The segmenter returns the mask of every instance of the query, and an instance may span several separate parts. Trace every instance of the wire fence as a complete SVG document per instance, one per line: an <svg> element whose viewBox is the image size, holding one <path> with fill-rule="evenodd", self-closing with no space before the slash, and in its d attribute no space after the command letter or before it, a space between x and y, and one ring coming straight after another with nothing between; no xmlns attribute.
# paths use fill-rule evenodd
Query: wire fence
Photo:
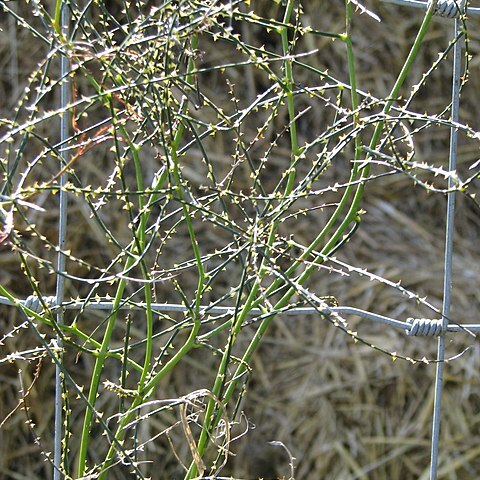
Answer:
<svg viewBox="0 0 480 480"><path fill-rule="evenodd" d="M466 16L480 14L480 10L455 1L386 0L401 6L425 9L425 16L409 54L389 95L382 100L358 89L356 81L354 44L350 30L354 7L371 16L377 16L356 2L346 1L346 34L322 32L301 24L302 10L291 0L285 2L282 21L252 14L242 2L169 2L143 13L142 7L126 6L122 23L104 7L57 0L54 17L39 3L31 4L41 24L29 23L8 3L0 2L1 8L48 48L49 54L33 76L16 115L1 138L2 145L14 144L3 166L5 179L1 198L2 242L11 242L34 294L22 299L0 284L0 303L18 308L26 325L36 333L41 346L6 357L1 362L49 356L55 363L54 480L70 475L67 441L71 423L68 397L77 394L85 404L75 472L78 478L105 478L114 467L126 465L137 478L145 478L138 456L144 446L134 433L153 415L176 406L192 459L184 478L217 478L226 461L252 357L273 319L280 315L314 315L331 323L355 340L396 358L437 364L431 445L430 480L438 478L441 408L447 332L465 332L475 337L480 325L454 321L450 312L455 196L461 194L477 205L471 190L479 171L461 180L456 164L458 133L477 139L478 133L459 119L460 94L466 79L467 66L462 76L463 41L467 33ZM362 197L370 182L402 173L416 185L447 196L443 304L441 311L414 291L337 258L335 254L353 238L360 223ZM305 284L317 272L345 275L353 272L395 290L433 312L431 318L414 317L396 318L340 304L336 298L317 294ZM198 347L220 358L212 387L156 404L151 398L161 381ZM407 336L438 336L436 359L413 359L372 344L352 329L346 319L351 315L406 331ZM433 15L452 18L452 41L403 104L395 104L424 39ZM410 110L411 101L453 50L452 104L434 117ZM347 84L307 63L316 52L294 50L304 37L336 38L345 44L349 79ZM203 86L227 70L251 71L254 67L272 82L259 93L237 94L231 81L223 93L234 107L227 112ZM415 161L415 136L435 125L450 129L450 157L448 167ZM329 126L305 141L300 134L311 107L298 106L304 94L330 108ZM237 30L237 22L276 32L280 39L281 53L248 43ZM105 252L93 252L70 245L77 214L85 217ZM63 358L71 351L92 357L91 383L84 393ZM314 216L318 210L329 211L318 234L302 242L291 233L297 216ZM93 161L111 151L114 158L110 173L95 186L81 168L83 157ZM204 64L198 42L209 42L210 49L219 39L245 56ZM34 217L45 213L54 193L58 192L58 240L35 225ZM320 180L332 163L346 151L353 157L348 178L326 186ZM103 460L91 463L92 432L97 422L109 441ZM106 391L117 393L119 409L106 420L98 400L102 380ZM212 139L221 137L234 162L226 163L210 152ZM303 85L294 78L294 71L312 71L321 78L321 85ZM36 268L56 276L55 295L47 296ZM276 148L288 145L287 166L274 175ZM107 312L91 331L82 326L84 314L93 311ZM104 370L109 358L120 364L120 383L111 382ZM261 108L267 111L252 137L242 131ZM236 340L249 325L257 327L243 351ZM44 111L42 101L59 88L59 106ZM205 248L204 225L218 232L211 248ZM127 222L117 227L117 218L103 214L106 209L125 212ZM41 243L40 251L17 231L16 223ZM141 314L143 333L132 333L132 315ZM43 130L53 128L59 119L59 139L52 142ZM246 171L251 179L247 194L237 184ZM270 139L261 156L253 152L266 136ZM217 452L209 468L205 457L208 448ZM126 314L120 337L116 338L120 313ZM56 59L61 61L57 80L53 72ZM157 302L157 298L179 298L179 302ZM169 245L180 231L181 244ZM351 105L346 106L343 92L347 90ZM280 111L287 119L279 130ZM69 298L68 292L79 291L78 298ZM430 180L442 176L445 185ZM198 427L196 439L190 425ZM226 413L230 402L235 413Z"/></svg>

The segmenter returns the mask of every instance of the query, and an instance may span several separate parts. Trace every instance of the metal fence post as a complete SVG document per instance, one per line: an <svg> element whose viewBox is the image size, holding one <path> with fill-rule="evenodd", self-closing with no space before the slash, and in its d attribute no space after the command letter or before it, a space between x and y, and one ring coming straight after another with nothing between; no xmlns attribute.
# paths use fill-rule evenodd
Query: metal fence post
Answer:
<svg viewBox="0 0 480 480"><path fill-rule="evenodd" d="M450 315L452 280L452 265L455 207L455 198L454 181L451 175L448 179L449 191L447 195L446 225L445 234L444 278L443 282L442 333L438 339L436 376L435 383L435 392L432 428L430 479L435 480L437 476L441 407L441 397L443 385L443 376L445 353L445 335L448 326ZM453 60L451 121L454 125L459 119L460 79L462 61L461 56L461 43L459 39L454 45ZM449 167L449 171L453 172L456 168L458 133L457 129L452 125L450 132ZM461 20L456 17L454 31L456 36L461 34Z"/></svg>
<svg viewBox="0 0 480 480"><path fill-rule="evenodd" d="M68 200L67 193L64 188L68 180L68 174L65 170L59 180L60 185L59 200L59 219L57 269L56 295L56 303L61 305L64 301L66 257L65 253L66 247L67 220L68 210ZM57 334L57 343L59 347L59 362L55 364L54 441L54 467L53 480L60 480L63 476L61 472L63 425L63 414L62 385L63 377L61 367L61 356L62 338ZM63 113L60 118L60 171L67 163L67 145L69 137L69 131L70 115L68 111L68 105L70 101L69 60L67 55L64 51L61 57L61 80L60 107ZM68 38L70 16L67 2L63 1L62 5L61 18L61 32L64 37ZM64 312L61 307L56 314L56 322L61 325L64 321Z"/></svg>
<svg viewBox="0 0 480 480"><path fill-rule="evenodd" d="M445 335L448 329L451 303L453 243L455 208L455 186L453 178L449 175L448 184L445 237L442 319L442 332L438 339L437 356L437 363L435 379L434 406L432 424L431 447L430 480L437 480L439 442L441 415L441 398L443 386L443 380L445 353ZM438 14L451 18L455 18L454 34L456 39L453 50L452 87L452 98L451 117L452 125L450 130L449 171L454 172L456 167L458 132L455 126L459 119L460 78L462 61L461 56L462 45L460 40L462 24L460 17L465 11L465 0L439 0L436 8ZM416 8L426 8L428 3L411 0L384 0L390 3L401 5L412 6ZM476 14L478 9L467 9L468 13Z"/></svg>

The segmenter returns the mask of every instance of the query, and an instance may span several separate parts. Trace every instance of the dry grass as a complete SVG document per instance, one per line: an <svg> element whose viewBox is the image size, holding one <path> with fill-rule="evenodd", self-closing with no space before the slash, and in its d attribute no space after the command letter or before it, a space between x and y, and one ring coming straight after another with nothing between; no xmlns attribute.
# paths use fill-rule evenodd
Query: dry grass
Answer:
<svg viewBox="0 0 480 480"><path fill-rule="evenodd" d="M297 318L278 315L253 361L253 372L244 409L250 431L233 445L235 455L226 471L239 478L290 478L289 456L284 448L267 442L282 441L295 456L295 479L351 479L394 480L427 479L435 366L396 360L357 342L313 315ZM402 175L373 182L367 187L363 207L367 212L357 233L337 257L414 290L438 307L442 297L443 240L445 197L427 194ZM480 349L476 340L467 334L449 335L447 356L454 356L468 347L468 351L447 365L443 407L439 478L468 480L480 477L479 447ZM360 88L381 96L386 96L405 57L422 16L418 12L370 1L367 5L383 19L380 25L364 15L355 18L354 39L358 55ZM53 419L53 365L43 360L41 373L25 399L41 445L36 445L21 405L0 430L0 478L49 478L51 469L40 452L50 450ZM478 322L480 265L478 212L460 198L457 218L454 265L453 318L460 323ZM319 295L335 295L340 303L403 319L429 313L384 284L372 282L358 275L341 276L319 271L308 284ZM2 117L7 117L11 99L18 91L17 81L5 73L18 55L18 83L22 86L36 62L28 35L18 34L18 50L11 49L12 36L7 20L0 19L4 33L0 40ZM361 338L386 349L417 358L435 356L436 340L407 338L404 333L357 318L348 319ZM211 382L213 371L206 362L212 358L199 351L181 365L158 392L167 399L184 395ZM80 204L73 204L71 216L76 219L68 235L73 253L99 266L109 259L109 247L90 225ZM0 367L0 420L18 405L21 375L24 390L33 382L36 364L17 361ZM470 30L470 80L462 95L462 120L478 129L479 54L480 45L477 27ZM448 62L428 81L428 89L416 100L415 109L436 112L449 103L450 82ZM308 21L319 30L343 31L343 2L330 2L328 7L317 1L304 6ZM431 29L412 77L419 76L448 42L451 23L438 18ZM319 49L313 62L348 81L343 45L323 39L308 46ZM417 137L417 158L446 164L449 132L438 130ZM0 251L1 282L22 298L32 292L9 249L3 245ZM147 447L156 458L157 478L180 478L181 474L165 436ZM239 96L252 97L261 86L261 78L247 68L245 74L232 73ZM300 126L299 138L307 138L325 123L327 113L314 109ZM27 329L5 341L1 356L28 348L33 341ZM464 171L478 156L478 146L462 137L459 152L459 170ZM103 182L101 163L87 157L82 166L85 183ZM146 425L138 436L148 439L180 418L174 414ZM178 426L169 433L177 454L188 463L189 454L182 429ZM7 332L20 323L20 316L11 308L1 307L1 331ZM87 384L93 360L83 355L78 365L73 367L78 383ZM228 171L228 144L219 142L210 144L212 157ZM319 213L318 225L297 220L295 233L308 239L323 220ZM40 219L40 228L54 237L56 212L52 210ZM194 184L202 181L202 172L194 165L185 167L184 175ZM116 223L115 211L105 212L105 220L121 237L126 225ZM54 289L54 278L39 272L43 290L50 294ZM279 148L274 159L279 172L289 159ZM205 249L217 244L216 233L204 232ZM226 53L220 49L204 55L214 64ZM201 87L212 95L208 88L226 88L213 78ZM170 245L172 264L182 245ZM256 8L267 11L275 7L263 0ZM334 175L343 178L345 165L338 165ZM237 427L239 433L247 428L244 418ZM73 433L82 419L73 416ZM168 289L159 288L157 296L169 295ZM93 313L88 321L94 323L100 318ZM308 83L309 78L298 78L298 83ZM81 293L70 289L69 296ZM72 439L72 452L78 447ZM256 29L248 33L255 39Z"/></svg>

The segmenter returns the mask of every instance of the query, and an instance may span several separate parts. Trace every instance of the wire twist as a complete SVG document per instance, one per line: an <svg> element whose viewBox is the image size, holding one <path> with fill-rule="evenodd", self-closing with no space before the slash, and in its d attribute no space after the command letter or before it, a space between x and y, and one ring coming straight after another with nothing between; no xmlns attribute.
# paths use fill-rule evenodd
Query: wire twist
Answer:
<svg viewBox="0 0 480 480"><path fill-rule="evenodd" d="M438 0L437 4L435 8L435 14L444 17L453 19L458 18L465 13L465 9L466 1L462 0L457 1L455 0Z"/></svg>
<svg viewBox="0 0 480 480"><path fill-rule="evenodd" d="M41 313L44 309L44 304L47 308L51 308L56 306L56 296L48 296L40 298L35 295L29 295L24 302L24 306L37 313Z"/></svg>
<svg viewBox="0 0 480 480"><path fill-rule="evenodd" d="M409 318L405 321L411 326L406 331L407 336L425 336L438 337L442 332L442 320L437 319L417 318Z"/></svg>

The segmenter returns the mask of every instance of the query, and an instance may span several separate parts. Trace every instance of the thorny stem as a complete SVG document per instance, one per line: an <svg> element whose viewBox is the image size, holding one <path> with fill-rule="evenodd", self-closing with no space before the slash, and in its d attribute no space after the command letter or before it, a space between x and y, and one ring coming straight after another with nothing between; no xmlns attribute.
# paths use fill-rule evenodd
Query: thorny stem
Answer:
<svg viewBox="0 0 480 480"><path fill-rule="evenodd" d="M363 195L365 185L362 181L357 187L351 204L343 220L321 251L322 255L316 258L306 269L296 282L302 286L323 260L324 256L332 250L351 223L357 219L359 205ZM390 111L417 55L433 15L436 2L432 2L427 11L409 54L383 108L382 112L385 117ZM274 315L264 319L261 323L243 356L224 394L222 401L224 405L228 404L240 380L243 376L252 357L269 326L275 317ZM302 261L307 258L324 239L335 223L346 206L352 189L348 187L336 209L323 229L301 256L299 261L295 262L286 272L286 276L291 275ZM356 111L358 106L358 99L356 87L353 50L350 33L351 13L351 5L350 0L346 0L346 20L347 32L344 39L347 46L347 54L351 86L352 111ZM249 311L260 304L267 296L278 288L282 283L282 279L276 279L261 298L256 299L252 296L258 293L258 280L256 284L257 288L253 288L237 320L236 330L239 330ZM204 453L209 434L219 420L219 416L213 416L214 403L209 410L210 403L206 411L206 416L204 425L197 449L200 456ZM364 167L358 172L357 160L352 167L351 180L366 178L369 173L370 167L367 156ZM370 150L374 150L380 139L385 121L381 120L376 126L369 145ZM283 308L297 290L291 286L278 302L274 305L273 310L277 310ZM191 480L197 472L196 464L192 463L186 479ZM361 150L360 140L355 141L355 159L360 158ZM354 119L355 123L359 121L358 117Z"/></svg>
<svg viewBox="0 0 480 480"><path fill-rule="evenodd" d="M192 320L187 340L156 374L152 367L153 329L152 294L149 281L150 277L142 257L147 246L147 224L158 193L138 197L139 222L130 245L122 251L126 256L125 272L139 264L145 281L146 331L143 365L138 365L129 358L125 350L123 364L140 372L136 397L127 411L119 420L113 444L107 455L101 479L105 477L127 433L127 428L144 402L150 398L159 382L195 347L200 327L200 306L205 286L206 274L192 219L196 206L190 204L183 188L179 154L186 127L181 119L175 134L165 146L171 168L164 170L152 183L152 190L157 192L162 189L168 178L172 178L172 190L181 204L182 218L188 231L198 278L193 306L189 306ZM246 266L238 293L238 312L224 328L230 327L229 340L222 357L212 391L198 445L198 452L201 457L207 449L210 436L218 423L217 406L227 404L232 397L252 357L275 315L263 320L244 354L231 380L227 384L227 371L231 358L231 349L241 330L242 325L253 308L259 307L266 311L263 302L280 289L284 296L273 306L273 311L282 310L298 290L292 286L288 288L287 281L277 276L266 289L262 290L262 281L269 271L268 258L272 253L280 222L280 215L266 227L263 218L259 217L251 231L249 256L256 256L257 232L268 232L266 241L262 238L262 260L251 289L245 294L250 270ZM366 157L362 167L359 161L363 154L360 136L354 138L354 158L350 170L350 181L339 203L325 226L284 273L287 278L293 278L300 265L307 265L305 271L289 285L303 285L326 256L338 247L352 223L359 220L359 209L370 168L370 153ZM122 355L111 350L111 338L115 328L116 318L124 297L127 281L122 278L119 282L102 341L98 342L78 329L75 325L55 326L61 332L67 332L77 336L93 351L88 351L96 360L92 376L81 439L78 468L78 475L84 476L87 465L87 456L96 399L99 391L99 384L108 356L122 361ZM293 64L299 65L291 56L295 41L289 41L289 35L296 30L290 24L295 1L286 0L283 23L278 27L284 58L281 98L285 100L289 119L288 127L290 138L290 162L283 181L285 199L293 192L296 175L296 166L302 158L303 149L299 146L295 113ZM355 62L351 31L352 9L351 0L345 0L346 22L346 33L338 36L346 46L353 125L360 131L361 119L355 72ZM411 50L381 112L385 118L391 110L421 45L435 6L435 0L430 5ZM134 163L138 192L145 192L137 147L120 121L115 123L115 113L112 108L115 134L118 129L126 143ZM385 120L379 120L369 143L369 153L380 145ZM59 36L60 12L67 0L56 0L53 25ZM49 326L55 327L53 320L27 310L17 303L24 312ZM188 59L186 82L193 86L194 56ZM198 471L193 462L185 478L192 479ZM184 101L179 113L187 114L188 102ZM0 286L0 293L13 299L9 292ZM195 51L197 45L197 36L190 42ZM111 102L111 95L105 94L104 104ZM311 261L312 256L320 245L320 253ZM209 336L222 330L218 328L209 332Z"/></svg>
<svg viewBox="0 0 480 480"><path fill-rule="evenodd" d="M231 328L229 339L223 353L212 390L212 395L206 408L205 420L197 446L197 450L200 457L205 452L210 434L215 425L215 409L217 405L215 399L219 397L225 386L226 378L226 373L232 347L241 329L242 324L255 303L262 280L266 272L265 259L262 259L257 278L249 293L247 298L238 316L232 319ZM284 63L285 81L285 92L289 117L289 124L291 155L290 167L286 173L287 179L284 194L286 198L293 190L296 173L296 167L301 149L299 149L296 126L296 117L293 90L294 86L293 67L293 62L292 58L287 58ZM283 20L284 26L280 28L283 54L286 58L290 53L291 46L288 37L288 28L294 8L295 0L288 0ZM271 226L267 241L266 250L272 247L275 240L280 220L275 220ZM191 479L199 472L196 463L192 462L184 479ZM244 291L240 288L240 295ZM253 230L252 235L256 235Z"/></svg>
<svg viewBox="0 0 480 480"><path fill-rule="evenodd" d="M130 423L136 414L138 409L154 392L156 386L194 347L201 324L200 315L200 309L202 294L202 289L205 279L205 272L195 232L190 215L190 210L187 203L184 199L183 191L181 185L180 169L178 151L185 132L184 124L180 122L169 149L170 157L173 163L172 170L176 193L181 203L195 258L198 272L198 280L195 303L193 311L193 326L185 343L165 365L152 378L148 379L150 363L150 355L146 354L144 368L138 390L138 394L127 411L122 417L119 423L114 437L121 443L124 439L127 432L126 426ZM99 480L105 479L109 467L114 459L116 450L113 444L106 456L103 472L99 475ZM195 69L194 59L190 57L187 68L188 73ZM190 72L186 77L188 84L193 85L194 77ZM191 41L193 50L197 48L198 37L194 36ZM149 325L147 335L151 346L153 332ZM188 108L188 102L185 102L181 108L184 115ZM155 190L160 186L156 185Z"/></svg>

